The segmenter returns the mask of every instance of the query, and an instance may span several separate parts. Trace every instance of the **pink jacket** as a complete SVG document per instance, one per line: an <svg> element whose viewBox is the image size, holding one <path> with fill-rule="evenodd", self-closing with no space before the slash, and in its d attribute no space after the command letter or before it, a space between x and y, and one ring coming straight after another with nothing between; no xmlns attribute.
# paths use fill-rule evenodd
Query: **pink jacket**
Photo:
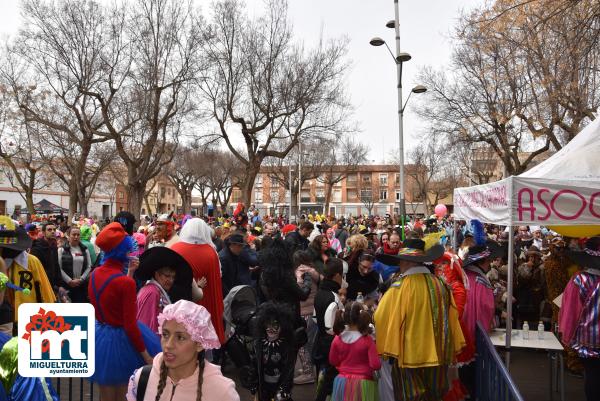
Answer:
<svg viewBox="0 0 600 401"><path fill-rule="evenodd" d="M202 401L239 401L240 399L233 381L223 376L219 367L208 362L205 362L202 387ZM173 382L167 377L166 384L160 398L161 401L168 401L172 399L174 401L195 400L197 394L198 372L197 368L193 375L187 378L181 379L174 388ZM162 361L162 352L155 356L153 363L153 367L150 374L144 398L145 401L154 401L156 397L160 373L160 368ZM134 372L129 381L128 390L126 397L127 401L135 401L137 396L137 386L141 372L141 368Z"/></svg>
<svg viewBox="0 0 600 401"><path fill-rule="evenodd" d="M154 333L158 333L158 323L157 318L162 309L169 301L162 296L161 291L157 285L149 283L142 287L137 296L137 312L136 319L150 328ZM161 303L161 297L163 298Z"/></svg>
<svg viewBox="0 0 600 401"><path fill-rule="evenodd" d="M363 335L359 332L346 330L340 335L335 337L332 343L329 355L329 360L330 364L336 367L340 375L358 376L364 379L373 380L373 371L381 369L381 361L378 355L374 340L368 335Z"/></svg>

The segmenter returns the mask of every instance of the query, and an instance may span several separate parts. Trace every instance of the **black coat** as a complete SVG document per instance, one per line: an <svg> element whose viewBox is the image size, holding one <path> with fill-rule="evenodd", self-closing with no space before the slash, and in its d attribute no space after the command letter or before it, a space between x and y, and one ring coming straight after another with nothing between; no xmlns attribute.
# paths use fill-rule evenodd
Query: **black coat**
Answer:
<svg viewBox="0 0 600 401"><path fill-rule="evenodd" d="M286 234L285 241L289 249L290 255L293 255L296 251L300 250L304 251L308 249L309 243L308 239L300 235L299 231L297 230Z"/></svg>
<svg viewBox="0 0 600 401"><path fill-rule="evenodd" d="M348 271L346 277L346 281L348 282L347 297L350 300L355 300L359 292L362 292L362 295L365 296L378 289L380 282L380 276L377 271L373 270L365 276L361 275L358 268L360 255L364 252L362 251L354 251L345 259L348 263Z"/></svg>
<svg viewBox="0 0 600 401"><path fill-rule="evenodd" d="M43 266L49 281L53 287L59 287L62 283L58 261L58 249L56 244L52 244L45 238L40 238L35 240L34 239L31 249L30 254L38 258Z"/></svg>
<svg viewBox="0 0 600 401"><path fill-rule="evenodd" d="M313 346L312 356L314 361L320 364L327 363L329 352L334 336L326 332L328 329L325 325L325 313L331 304L335 302L335 297L334 293L338 293L340 286L338 283L332 280L324 279L321 283L315 297L314 305L318 331Z"/></svg>
<svg viewBox="0 0 600 401"><path fill-rule="evenodd" d="M310 276L307 272L303 277L303 282L300 286L297 282L293 271L277 272L266 270L261 274L260 288L266 299L278 303L283 303L289 305L293 311L295 323L294 328L303 326L300 310L300 302L307 300L310 294L312 281Z"/></svg>
<svg viewBox="0 0 600 401"><path fill-rule="evenodd" d="M252 285L253 283L251 273L249 269L250 266L247 261L243 256L243 250L241 255L234 255L226 245L218 254L221 265L222 277L222 282L223 296L225 297L233 287L240 285Z"/></svg>

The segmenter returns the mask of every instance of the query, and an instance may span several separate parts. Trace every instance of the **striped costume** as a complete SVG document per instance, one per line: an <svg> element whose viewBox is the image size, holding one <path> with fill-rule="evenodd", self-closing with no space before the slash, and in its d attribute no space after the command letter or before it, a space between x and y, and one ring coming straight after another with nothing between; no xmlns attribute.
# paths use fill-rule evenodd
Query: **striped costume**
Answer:
<svg viewBox="0 0 600 401"><path fill-rule="evenodd" d="M596 269L587 269L573 276L567 285L563 295L562 304L559 315L559 330L562 334L562 340L564 344L572 346L581 358L600 358L600 271Z"/></svg>

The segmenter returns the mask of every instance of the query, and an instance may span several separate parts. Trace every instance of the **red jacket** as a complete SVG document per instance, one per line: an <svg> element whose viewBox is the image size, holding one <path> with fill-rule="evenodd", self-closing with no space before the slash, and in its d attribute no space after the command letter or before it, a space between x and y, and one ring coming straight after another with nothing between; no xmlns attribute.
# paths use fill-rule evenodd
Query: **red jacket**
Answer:
<svg viewBox="0 0 600 401"><path fill-rule="evenodd" d="M96 311L96 319L101 322L117 327L123 327L128 337L136 351L141 352L145 350L145 346L142 337L141 333L137 325L136 318L137 309L136 304L136 286L133 279L123 274L123 263L108 258L103 265L94 270L88 285L88 294L91 302L94 306ZM95 292L99 291L112 274L122 274L115 278L108 284L100 295L100 300L96 299Z"/></svg>

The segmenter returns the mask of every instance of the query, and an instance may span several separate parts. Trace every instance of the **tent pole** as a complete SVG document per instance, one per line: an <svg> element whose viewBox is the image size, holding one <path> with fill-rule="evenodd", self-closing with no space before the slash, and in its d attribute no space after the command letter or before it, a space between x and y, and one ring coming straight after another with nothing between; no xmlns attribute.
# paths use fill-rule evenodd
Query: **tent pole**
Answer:
<svg viewBox="0 0 600 401"><path fill-rule="evenodd" d="M514 233L513 226L509 225L508 262L508 277L507 290L508 294L507 299L507 311L505 343L506 355L506 359L505 363L507 370L510 370L510 351L512 336L512 308L513 290L514 256Z"/></svg>
<svg viewBox="0 0 600 401"><path fill-rule="evenodd" d="M458 246L457 241L458 243L458 222L455 217L453 224L454 224L453 231L453 239L452 237L453 250L456 254L457 252Z"/></svg>

